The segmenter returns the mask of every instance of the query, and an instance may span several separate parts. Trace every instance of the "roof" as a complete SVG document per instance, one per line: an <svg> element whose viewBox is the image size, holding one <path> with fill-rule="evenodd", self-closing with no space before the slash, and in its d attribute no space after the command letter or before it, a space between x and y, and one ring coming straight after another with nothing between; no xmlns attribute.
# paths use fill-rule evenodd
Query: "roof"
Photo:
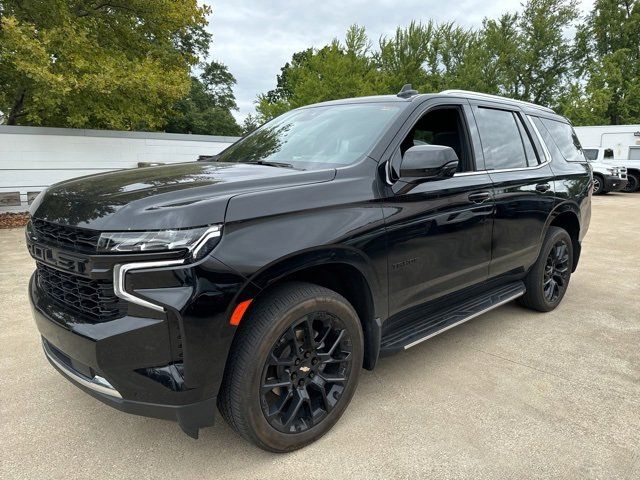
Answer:
<svg viewBox="0 0 640 480"><path fill-rule="evenodd" d="M403 103L410 103L414 97L406 98L401 98L396 95L377 95L373 96L354 97L326 101L308 105L301 108L347 104L366 103L388 102Z"/></svg>
<svg viewBox="0 0 640 480"><path fill-rule="evenodd" d="M452 89L440 92L440 94L451 95L458 95L467 98L483 99L499 101L504 101L510 103L514 103L525 107L543 110L548 113L555 113L552 109L533 103L525 101L513 99L508 97L464 90L456 90Z"/></svg>
<svg viewBox="0 0 640 480"><path fill-rule="evenodd" d="M451 89L436 93L417 94L406 97L401 97L397 95L381 95L349 98L327 101L307 106L310 107L347 104L364 103L389 102L402 103L411 103L415 101L423 101L430 97L435 97L445 95L456 96L469 99L488 100L518 105L525 108L530 109L549 114L557 115L553 110L547 107L524 101L501 96L482 93L464 90L455 90Z"/></svg>

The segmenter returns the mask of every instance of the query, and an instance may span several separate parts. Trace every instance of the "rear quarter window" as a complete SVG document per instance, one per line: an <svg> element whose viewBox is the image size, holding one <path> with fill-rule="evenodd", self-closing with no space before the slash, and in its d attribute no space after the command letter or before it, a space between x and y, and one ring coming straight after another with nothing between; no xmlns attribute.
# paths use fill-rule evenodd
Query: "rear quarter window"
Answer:
<svg viewBox="0 0 640 480"><path fill-rule="evenodd" d="M543 132L545 129L548 133L548 135L564 159L571 162L584 162L585 158L579 141L571 125L559 121L548 119L542 119L535 117L534 121L539 129L541 124L544 127L541 132L548 147L551 148Z"/></svg>

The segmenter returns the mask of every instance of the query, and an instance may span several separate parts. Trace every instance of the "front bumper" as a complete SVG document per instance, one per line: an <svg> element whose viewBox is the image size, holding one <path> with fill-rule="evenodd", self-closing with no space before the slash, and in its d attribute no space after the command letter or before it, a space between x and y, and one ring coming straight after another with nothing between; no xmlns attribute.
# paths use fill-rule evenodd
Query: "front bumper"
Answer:
<svg viewBox="0 0 640 480"><path fill-rule="evenodd" d="M625 187L628 182L626 179L622 179L618 176L604 176L604 181L603 190L608 192L613 191L621 191Z"/></svg>
<svg viewBox="0 0 640 480"><path fill-rule="evenodd" d="M200 264L128 273L126 288L164 307L160 311L129 303L124 313L117 318L107 321L95 321L71 310L42 291L38 284L38 272L32 276L29 287L29 297L35 322L42 338L46 357L55 368L74 384L100 401L124 412L177 421L186 433L197 439L198 429L213 424L216 401L235 327L229 325L228 319L238 294L246 283L245 279L210 257Z"/></svg>
<svg viewBox="0 0 640 480"><path fill-rule="evenodd" d="M175 421L179 424L183 431L193 438L198 438L199 429L205 427L213 425L215 419L216 397L192 404L184 405L173 405L157 404L123 399L119 392L105 379L96 374L90 377L74 368L75 362L61 352L43 338L43 348L47 359L54 368L80 389L102 402L116 409L127 413L144 416Z"/></svg>

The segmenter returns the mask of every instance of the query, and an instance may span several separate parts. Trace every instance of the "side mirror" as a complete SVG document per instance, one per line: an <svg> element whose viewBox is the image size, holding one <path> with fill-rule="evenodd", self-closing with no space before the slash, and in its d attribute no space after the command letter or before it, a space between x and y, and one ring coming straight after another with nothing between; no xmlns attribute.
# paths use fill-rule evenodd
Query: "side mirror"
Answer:
<svg viewBox="0 0 640 480"><path fill-rule="evenodd" d="M436 145L418 145L410 148L405 152L400 164L399 173L399 183L404 191L420 183L452 177L456 171L458 166L459 160L456 153L451 147Z"/></svg>

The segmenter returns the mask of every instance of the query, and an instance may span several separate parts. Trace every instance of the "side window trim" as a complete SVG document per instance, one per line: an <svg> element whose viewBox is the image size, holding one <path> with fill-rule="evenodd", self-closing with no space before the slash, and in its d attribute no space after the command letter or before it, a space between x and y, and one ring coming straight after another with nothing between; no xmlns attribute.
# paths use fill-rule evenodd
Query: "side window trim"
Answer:
<svg viewBox="0 0 640 480"><path fill-rule="evenodd" d="M538 169L548 165L551 161L551 155L540 133L532 119L532 115L526 115L528 121L526 125L522 122L525 129L530 126L542 150L543 161L539 158L539 163L536 165L524 167L519 167L500 169L489 169L487 168L479 169L469 172L458 172L453 176L462 176L477 175L489 173L495 173L532 170ZM499 106L495 106L492 104L482 104L473 102L472 106L477 108L483 106L486 108L493 108L510 111L515 115L520 116L521 112L513 110L509 110L507 105L500 104ZM476 125L475 131L479 141L482 142L479 136L479 132ZM539 156L538 145L534 144L533 146ZM476 154L476 167L477 165L478 157ZM480 154L483 155L482 149Z"/></svg>
<svg viewBox="0 0 640 480"><path fill-rule="evenodd" d="M545 157L545 161L540 163L542 165L550 163L551 159L551 155L545 142L544 141L542 136L534 122L532 115L527 115L530 124L542 148L544 157Z"/></svg>
<svg viewBox="0 0 640 480"><path fill-rule="evenodd" d="M425 102L417 107L405 121L385 150L382 161L384 173L384 183L390 186L397 182L392 177L391 169L393 160L403 140L411 131L424 115L432 111L442 108L454 108L458 111L459 119L462 125L467 144L470 164L469 166L472 170L465 172L456 172L453 176L470 175L480 173L486 173L485 170L478 170L481 161L484 167L484 159L478 157L477 147L475 141L472 131L477 132L477 127L473 118L470 119L470 106L468 100L456 101L452 99L447 99L441 98L434 102L430 101ZM470 123L474 121L473 125Z"/></svg>
<svg viewBox="0 0 640 480"><path fill-rule="evenodd" d="M514 113L523 145L527 158L527 166L538 166L541 162L540 155L537 149L530 132L529 131L520 112L514 112ZM527 148L527 142L533 151L533 153L535 158L529 160L529 154ZM530 161L530 160L536 163L532 164L531 165Z"/></svg>

